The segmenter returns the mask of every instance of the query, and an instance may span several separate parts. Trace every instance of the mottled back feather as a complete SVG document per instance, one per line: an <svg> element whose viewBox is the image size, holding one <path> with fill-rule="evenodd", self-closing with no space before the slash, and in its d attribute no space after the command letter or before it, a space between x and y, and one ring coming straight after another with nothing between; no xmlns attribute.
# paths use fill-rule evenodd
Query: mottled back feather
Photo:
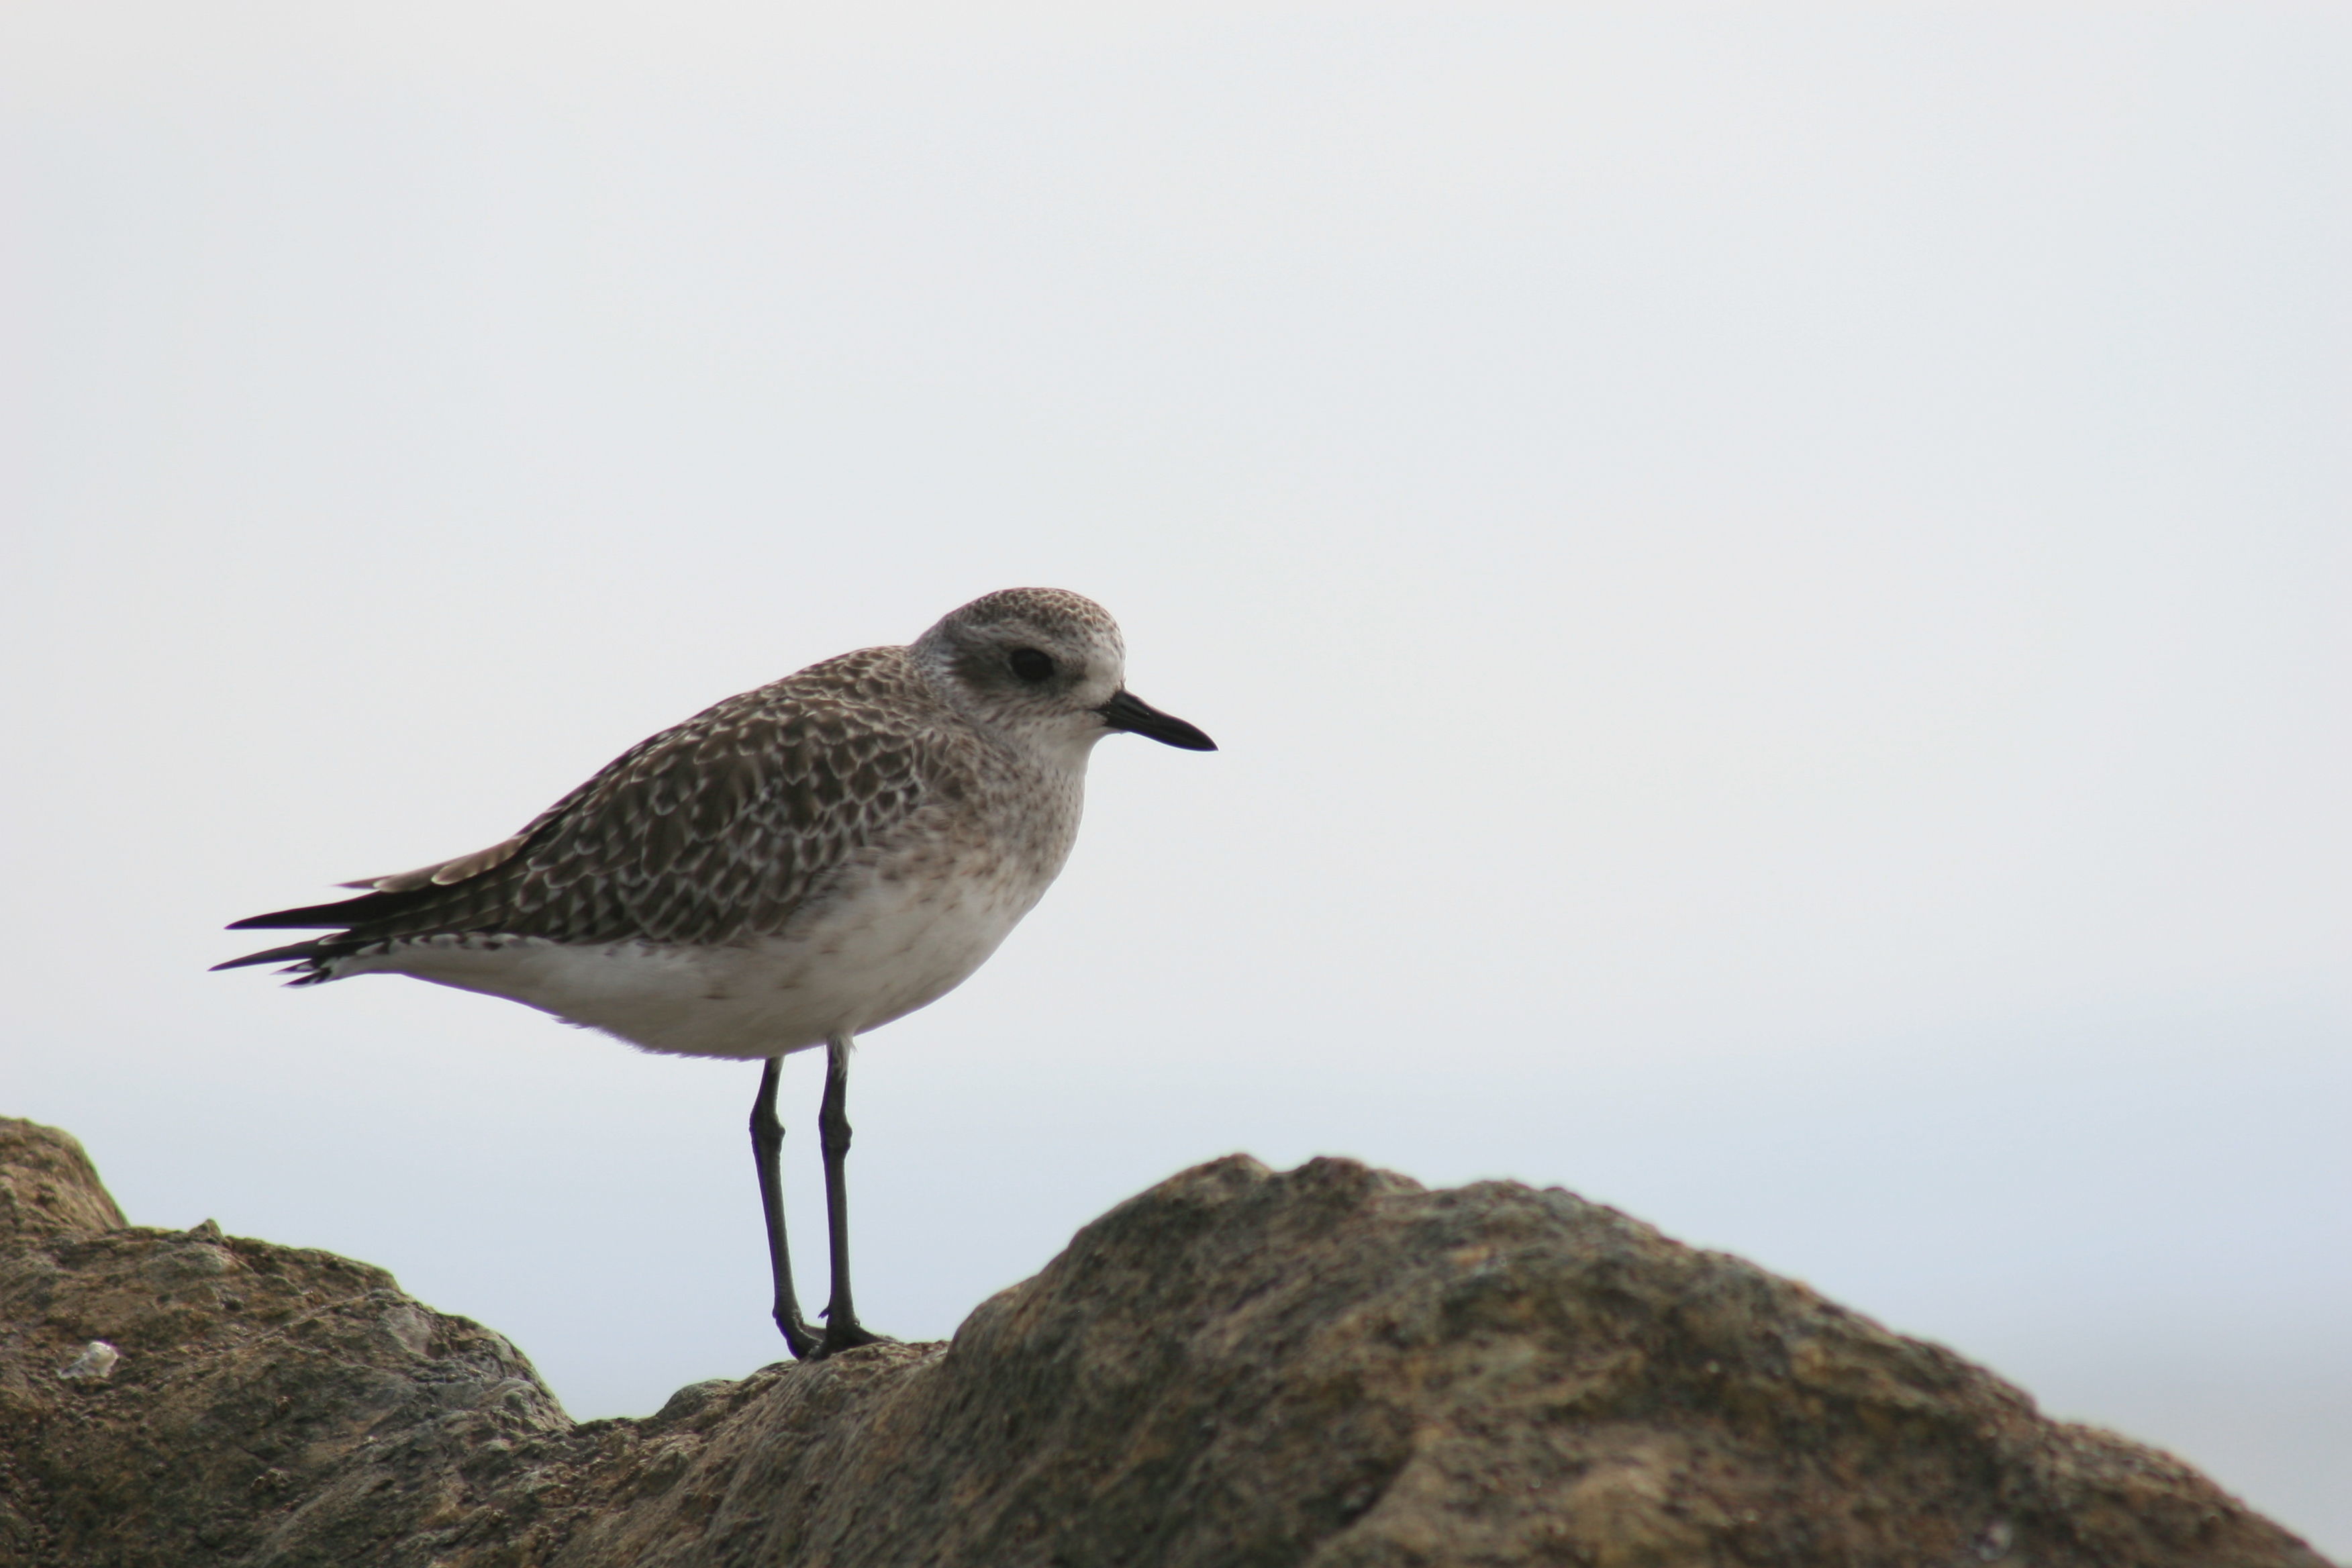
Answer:
<svg viewBox="0 0 2352 1568"><path fill-rule="evenodd" d="M901 647L847 653L719 703L630 749L506 842L476 854L362 884L375 890L357 899L247 919L239 927L346 927L344 933L236 962L293 956L324 960L394 939L440 933L495 933L579 943L625 940L712 944L778 933L831 876L901 829L928 801L950 805L962 794L952 776L972 767L979 744L931 690Z"/></svg>

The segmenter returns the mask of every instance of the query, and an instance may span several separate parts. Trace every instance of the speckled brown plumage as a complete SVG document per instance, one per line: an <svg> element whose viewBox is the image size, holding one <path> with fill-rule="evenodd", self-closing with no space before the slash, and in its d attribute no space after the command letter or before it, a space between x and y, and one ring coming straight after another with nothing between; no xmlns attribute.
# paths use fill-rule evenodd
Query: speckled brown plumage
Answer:
<svg viewBox="0 0 2352 1568"><path fill-rule="evenodd" d="M240 922L243 926L349 923L348 934L312 944L321 958L396 938L434 933L493 932L584 943L635 938L658 942L710 943L778 933L828 877L911 823L925 805L949 810L992 761L914 673L904 647L878 647L842 656L719 703L631 748L516 835L491 850L369 882L369 896Z"/></svg>
<svg viewBox="0 0 2352 1568"><path fill-rule="evenodd" d="M1172 743L1206 744L1197 731L1139 706L1118 687L1124 650L1115 622L1094 602L1056 589L994 593L960 608L911 645L850 652L719 703L630 749L510 838L471 855L351 885L369 889L358 898L239 921L237 929L342 927L340 933L245 956L226 966L292 959L299 985L341 977L353 959L511 940L585 948L625 942L661 948L719 949L765 939L818 938L828 906L887 881L987 879L1024 889L1022 910L1056 873L1076 831L1085 752L1109 729L1144 727L1110 712L1117 702L1192 735ZM1005 672L1006 648L1044 656L1055 673L1034 682ZM499 991L571 1016L551 1000ZM408 970L449 984L470 982Z"/></svg>

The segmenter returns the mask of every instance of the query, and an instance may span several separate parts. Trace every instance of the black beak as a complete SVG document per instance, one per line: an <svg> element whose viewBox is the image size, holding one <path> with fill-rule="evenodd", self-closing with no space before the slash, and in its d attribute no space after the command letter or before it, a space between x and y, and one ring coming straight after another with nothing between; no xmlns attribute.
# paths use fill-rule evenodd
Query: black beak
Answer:
<svg viewBox="0 0 2352 1568"><path fill-rule="evenodd" d="M1123 689L1096 710L1104 719L1109 730L1133 731L1177 748L1205 752L1218 750L1213 740L1195 726L1157 710Z"/></svg>

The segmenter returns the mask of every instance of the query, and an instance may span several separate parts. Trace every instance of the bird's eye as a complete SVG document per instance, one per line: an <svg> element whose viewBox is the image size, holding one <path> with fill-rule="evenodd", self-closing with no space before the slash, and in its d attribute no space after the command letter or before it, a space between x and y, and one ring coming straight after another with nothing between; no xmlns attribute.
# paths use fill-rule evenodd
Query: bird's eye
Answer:
<svg viewBox="0 0 2352 1568"><path fill-rule="evenodd" d="M1055 662L1050 656L1035 648L1024 647L1013 651L1008 660L1013 672L1024 682L1038 683L1049 679L1055 673Z"/></svg>

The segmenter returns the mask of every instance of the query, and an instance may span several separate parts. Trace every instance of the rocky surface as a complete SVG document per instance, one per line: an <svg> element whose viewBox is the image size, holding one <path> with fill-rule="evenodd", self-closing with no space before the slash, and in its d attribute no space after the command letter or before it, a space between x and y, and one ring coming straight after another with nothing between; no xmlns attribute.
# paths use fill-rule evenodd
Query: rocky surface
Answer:
<svg viewBox="0 0 2352 1568"><path fill-rule="evenodd" d="M2042 1420L2026 1395L1939 1347L1907 1340L1734 1258L1695 1250L1574 1195L1496 1184L1438 1192L1341 1160L1276 1173L1238 1156L1185 1172L1095 1221L1039 1276L982 1304L949 1345L886 1345L683 1390L652 1418L573 1424L500 1335L414 1302L379 1268L220 1233L128 1227L69 1136L0 1120L0 1564L627 1568L750 1565L1015 1568L1437 1568L1451 1565L2228 1568L2326 1568L2319 1556L2178 1461L2109 1433Z"/></svg>

